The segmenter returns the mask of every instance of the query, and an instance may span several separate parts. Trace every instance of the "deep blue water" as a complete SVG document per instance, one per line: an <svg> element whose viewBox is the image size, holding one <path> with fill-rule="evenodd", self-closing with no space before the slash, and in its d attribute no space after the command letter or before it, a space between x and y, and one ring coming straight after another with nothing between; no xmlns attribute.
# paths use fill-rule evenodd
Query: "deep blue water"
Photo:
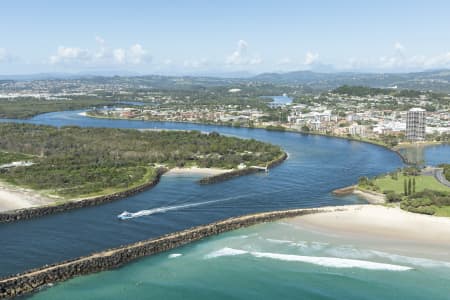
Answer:
<svg viewBox="0 0 450 300"><path fill-rule="evenodd" d="M248 138L252 138L277 144L289 153L289 159L281 165L271 170L269 174L251 175L212 185L201 186L196 183L200 176L172 175L163 177L160 183L155 188L116 202L95 207L81 209L16 223L0 225L0 235L3 243L0 249L0 276L16 273L31 268L87 254L107 248L121 245L233 216L256 212L293 208L358 203L363 201L357 198L336 198L330 192L334 189L355 183L360 176L372 176L401 167L401 160L395 153L377 146L348 140L318 136L250 129L179 123L94 119L81 116L78 111L47 113L23 122L58 126L71 125L99 127L187 129L206 131L215 131L225 134ZM116 216L124 210L132 212L147 209L211 201L220 200L215 202L193 207L186 207L123 222L118 220Z"/></svg>

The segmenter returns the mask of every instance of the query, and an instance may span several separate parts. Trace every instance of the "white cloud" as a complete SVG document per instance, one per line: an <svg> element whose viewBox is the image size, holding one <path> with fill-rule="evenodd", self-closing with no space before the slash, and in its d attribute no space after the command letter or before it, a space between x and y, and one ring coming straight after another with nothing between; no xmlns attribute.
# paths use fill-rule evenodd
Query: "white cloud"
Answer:
<svg viewBox="0 0 450 300"><path fill-rule="evenodd" d="M244 40L239 40L237 44L237 48L226 58L225 63L228 65L257 65L262 63L262 59L257 55L252 55L252 56L248 54L248 43Z"/></svg>
<svg viewBox="0 0 450 300"><path fill-rule="evenodd" d="M13 55L12 55L4 48L0 48L0 63L5 62L10 62L15 59L14 58Z"/></svg>
<svg viewBox="0 0 450 300"><path fill-rule="evenodd" d="M92 59L91 56L90 52L88 50L74 47L71 47L59 46L56 54L50 57L50 63L52 64L63 63L71 63L84 62L84 63L88 62Z"/></svg>
<svg viewBox="0 0 450 300"><path fill-rule="evenodd" d="M137 65L151 62L151 57L146 49L141 44L137 43L131 46L127 49L121 48L117 48L113 49L108 47L105 40L97 35L95 39L98 45L96 49L92 50L75 47L71 47L59 46L55 55L52 55L48 61L52 64L73 64L80 63L94 65L125 64Z"/></svg>
<svg viewBox="0 0 450 300"><path fill-rule="evenodd" d="M397 51L404 51L405 49L405 48L401 43L397 41L394 45L394 49Z"/></svg>
<svg viewBox="0 0 450 300"><path fill-rule="evenodd" d="M344 69L361 70L390 71L419 71L429 69L446 68L450 68L450 52L447 52L430 56L418 55L412 56L408 56L403 53L398 53L397 51L392 55L388 55L382 56L376 59L359 59L353 58L349 59L347 64L343 66Z"/></svg>
<svg viewBox="0 0 450 300"><path fill-rule="evenodd" d="M306 65L310 65L317 62L319 58L319 54L317 53L313 53L309 51L308 51L305 56L304 64Z"/></svg>
<svg viewBox="0 0 450 300"><path fill-rule="evenodd" d="M139 44L135 44L130 47L127 53L127 56L130 63L135 64L139 64L148 60L150 60L147 50L146 50Z"/></svg>
<svg viewBox="0 0 450 300"><path fill-rule="evenodd" d="M124 49L118 48L113 50L113 55L115 62L119 63L120 64L125 63L126 53Z"/></svg>

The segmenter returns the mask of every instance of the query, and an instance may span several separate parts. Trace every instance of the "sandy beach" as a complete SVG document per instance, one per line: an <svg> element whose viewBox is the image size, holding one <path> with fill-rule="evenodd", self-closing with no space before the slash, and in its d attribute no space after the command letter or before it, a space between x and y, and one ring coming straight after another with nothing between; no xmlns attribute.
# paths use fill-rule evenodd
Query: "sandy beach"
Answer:
<svg viewBox="0 0 450 300"><path fill-rule="evenodd" d="M226 169L212 168L201 168L197 167L183 168L176 167L171 169L164 175L179 174L193 174L210 175L214 175L223 174L234 170L230 169Z"/></svg>
<svg viewBox="0 0 450 300"><path fill-rule="evenodd" d="M401 253L423 257L437 258L450 261L450 218L437 217L407 212L395 207L389 207L378 205L357 205L329 208L326 212L297 217L286 221L300 229L320 234L327 238L333 238L353 243L363 242L382 249L390 249Z"/></svg>
<svg viewBox="0 0 450 300"><path fill-rule="evenodd" d="M0 181L0 212L18 209L40 206L50 204L55 202L55 200L44 196L33 190L12 186ZM233 170L214 168L204 168L193 167L189 168L173 168L164 175L182 175L197 174L207 176L222 174Z"/></svg>
<svg viewBox="0 0 450 300"><path fill-rule="evenodd" d="M30 207L39 206L51 203L55 201L54 199L47 198L36 193L36 191L26 189L17 187L13 187L4 183L0 182L0 212L5 211Z"/></svg>

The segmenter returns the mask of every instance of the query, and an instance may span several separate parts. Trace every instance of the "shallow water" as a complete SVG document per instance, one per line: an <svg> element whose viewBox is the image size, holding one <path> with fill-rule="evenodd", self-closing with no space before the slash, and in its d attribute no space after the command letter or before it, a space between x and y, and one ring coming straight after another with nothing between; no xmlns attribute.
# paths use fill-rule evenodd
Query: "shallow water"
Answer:
<svg viewBox="0 0 450 300"><path fill-rule="evenodd" d="M32 299L168 299L449 299L450 263L399 255L370 248L362 244L350 244L338 239L332 239L291 226L281 221L270 224L264 224L228 233L191 245L152 257L142 259L120 269L74 279L33 296Z"/></svg>

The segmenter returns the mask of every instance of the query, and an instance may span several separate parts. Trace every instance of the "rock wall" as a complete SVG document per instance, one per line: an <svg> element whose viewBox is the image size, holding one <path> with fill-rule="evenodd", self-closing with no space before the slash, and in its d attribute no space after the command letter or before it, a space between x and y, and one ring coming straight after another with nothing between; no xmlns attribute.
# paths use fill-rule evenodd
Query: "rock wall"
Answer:
<svg viewBox="0 0 450 300"><path fill-rule="evenodd" d="M338 189L332 191L333 194L337 196L343 196L351 194L355 191L356 186L350 186L346 187Z"/></svg>
<svg viewBox="0 0 450 300"><path fill-rule="evenodd" d="M0 213L0 223L5 223L28 219L47 215L85 207L94 206L118 200L143 191L153 187L159 182L161 177L167 170L165 169L158 169L156 178L152 181L129 190L108 195L102 196L76 201L69 201L63 204L43 206L21 209L10 211Z"/></svg>
<svg viewBox="0 0 450 300"><path fill-rule="evenodd" d="M292 210L279 211L249 215L240 217L232 218L202 226L166 235L159 238L147 240L97 253L76 259L70 260L36 269L2 279L0 279L0 298L10 298L38 291L39 289L54 283L64 281L77 276L90 274L119 267L129 262L141 257L150 255L173 249L198 240L225 232L265 222L314 213L322 211L321 209L296 209Z"/></svg>
<svg viewBox="0 0 450 300"><path fill-rule="evenodd" d="M224 181L235 177L247 175L255 173L264 171L264 170L256 168L249 167L244 169L236 170L228 172L221 174L210 176L205 177L199 180L200 185L201 184L212 184ZM278 158L269 162L267 165L268 168L272 168L282 163L287 157L287 155L284 151L283 154Z"/></svg>

